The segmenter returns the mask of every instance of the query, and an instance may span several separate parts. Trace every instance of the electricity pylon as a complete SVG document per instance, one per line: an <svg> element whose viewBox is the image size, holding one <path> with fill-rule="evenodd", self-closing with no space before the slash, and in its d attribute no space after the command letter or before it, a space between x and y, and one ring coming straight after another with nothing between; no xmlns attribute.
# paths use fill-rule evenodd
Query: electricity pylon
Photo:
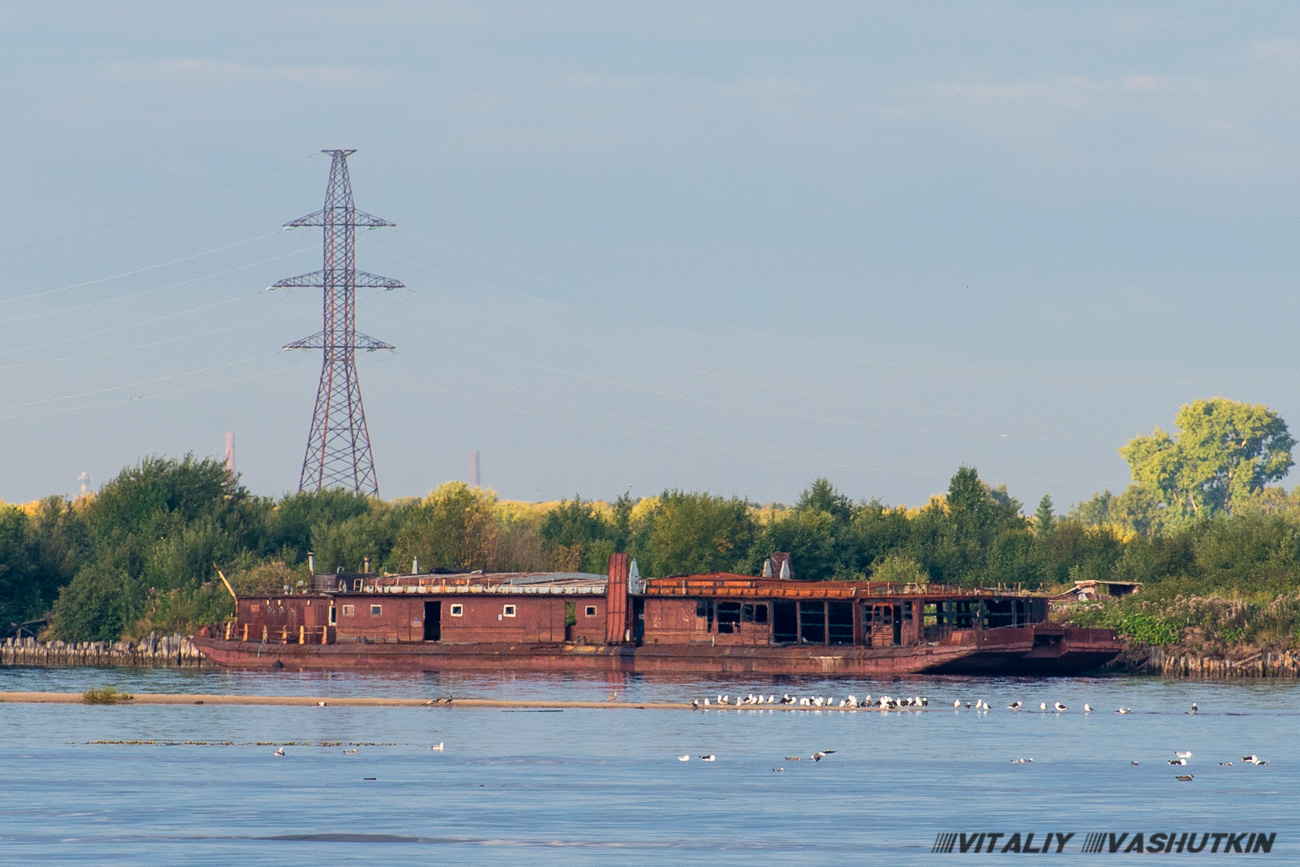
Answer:
<svg viewBox="0 0 1300 867"><path fill-rule="evenodd" d="M277 282L270 289L320 287L323 291L323 327L320 332L284 346L284 350L323 349L323 363L311 429L300 478L299 491L318 490L334 486L347 487L358 493L379 494L355 362L356 351L391 350L395 347L355 331L355 293L358 288L404 289L403 283L355 269L355 227L392 227L393 223L355 209L346 159L355 149L323 150L333 156L323 209L286 224L285 228L323 226L323 269Z"/></svg>

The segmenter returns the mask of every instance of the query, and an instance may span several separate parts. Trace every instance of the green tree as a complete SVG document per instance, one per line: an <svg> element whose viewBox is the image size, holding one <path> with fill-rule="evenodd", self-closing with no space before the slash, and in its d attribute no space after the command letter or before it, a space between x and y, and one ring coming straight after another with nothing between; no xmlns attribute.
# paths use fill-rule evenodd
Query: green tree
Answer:
<svg viewBox="0 0 1300 867"><path fill-rule="evenodd" d="M1157 427L1151 436L1138 436L1119 450L1128 462L1136 484L1160 496L1163 507L1179 519L1207 517L1219 512L1232 514L1235 499L1243 499L1282 478L1293 464L1292 447L1296 444L1280 416L1263 405L1215 398L1184 405L1175 418L1177 433L1172 435Z"/></svg>
<svg viewBox="0 0 1300 867"><path fill-rule="evenodd" d="M730 571L742 567L754 543L757 529L747 501L736 497L726 498L705 493L689 493L673 490L664 492L656 509L650 514L646 553L638 558L645 574L663 575Z"/></svg>
<svg viewBox="0 0 1300 867"><path fill-rule="evenodd" d="M1034 527L1038 534L1045 535L1051 532L1055 521L1054 504L1049 494L1044 494L1037 507L1034 518Z"/></svg>

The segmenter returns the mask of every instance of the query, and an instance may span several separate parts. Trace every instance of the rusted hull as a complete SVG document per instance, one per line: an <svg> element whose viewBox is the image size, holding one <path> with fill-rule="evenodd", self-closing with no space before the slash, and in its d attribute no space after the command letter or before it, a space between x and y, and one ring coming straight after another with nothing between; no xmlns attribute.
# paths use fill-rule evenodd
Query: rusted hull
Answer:
<svg viewBox="0 0 1300 867"><path fill-rule="evenodd" d="M1103 665L1120 650L1081 645L1055 647L1052 655L1035 655L1033 629L991 630L971 641L934 644L917 647L853 648L790 646L725 647L705 645L614 646L405 643L306 645L230 641L200 637L193 644L218 665L237 668L284 668L309 670L528 671L775 675L880 676L954 673L1000 675L1031 673L1041 675L1073 674Z"/></svg>

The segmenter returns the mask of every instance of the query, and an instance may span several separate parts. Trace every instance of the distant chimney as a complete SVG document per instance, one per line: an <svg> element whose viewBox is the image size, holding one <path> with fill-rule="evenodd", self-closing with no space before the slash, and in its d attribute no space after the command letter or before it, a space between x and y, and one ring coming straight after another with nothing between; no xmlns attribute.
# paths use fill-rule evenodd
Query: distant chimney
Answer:
<svg viewBox="0 0 1300 867"><path fill-rule="evenodd" d="M365 554L363 558L363 574L370 574L371 558L369 554Z"/></svg>
<svg viewBox="0 0 1300 867"><path fill-rule="evenodd" d="M469 471L469 486L476 489L480 486L479 450L472 450L470 454Z"/></svg>
<svg viewBox="0 0 1300 867"><path fill-rule="evenodd" d="M315 574L314 551L307 551L308 563L309 573Z"/></svg>
<svg viewBox="0 0 1300 867"><path fill-rule="evenodd" d="M775 572L778 578L782 580L789 580L793 578L791 555L787 552L773 552L770 557L770 569Z"/></svg>
<svg viewBox="0 0 1300 867"><path fill-rule="evenodd" d="M771 557L764 559L761 577L767 579L774 578Z"/></svg>
<svg viewBox="0 0 1300 867"><path fill-rule="evenodd" d="M228 474L233 478L235 474L235 435L233 431L226 431L225 436L225 463Z"/></svg>
<svg viewBox="0 0 1300 867"><path fill-rule="evenodd" d="M419 574L419 570L418 555L413 557L412 568L412 574Z"/></svg>

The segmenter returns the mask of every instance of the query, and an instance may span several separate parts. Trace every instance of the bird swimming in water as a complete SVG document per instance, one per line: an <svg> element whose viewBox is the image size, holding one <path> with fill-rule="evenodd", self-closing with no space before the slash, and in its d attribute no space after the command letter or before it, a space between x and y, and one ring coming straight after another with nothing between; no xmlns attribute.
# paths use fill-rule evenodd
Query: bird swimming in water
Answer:
<svg viewBox="0 0 1300 867"><path fill-rule="evenodd" d="M1195 716L1199 712L1197 704L1194 702L1191 707L1190 714Z"/></svg>
<svg viewBox="0 0 1300 867"><path fill-rule="evenodd" d="M1132 712L1130 708L1122 707L1115 711L1119 714L1128 714Z"/></svg>
<svg viewBox="0 0 1300 867"><path fill-rule="evenodd" d="M1183 766L1187 764L1187 760L1183 758L1177 758L1179 759L1168 760L1169 765L1174 765Z"/></svg>
<svg viewBox="0 0 1300 867"><path fill-rule="evenodd" d="M772 771L777 773L781 773L785 772L785 768L773 768Z"/></svg>
<svg viewBox="0 0 1300 867"><path fill-rule="evenodd" d="M440 742L437 744L432 746L431 750L440 752L444 751L444 742Z"/></svg>
<svg viewBox="0 0 1300 867"><path fill-rule="evenodd" d="M701 761L708 762L714 762L716 759L715 755L711 754L707 754L699 757Z"/></svg>
<svg viewBox="0 0 1300 867"><path fill-rule="evenodd" d="M1087 713L1091 713L1093 709L1090 704L1085 703L1084 708L1084 712Z"/></svg>
<svg viewBox="0 0 1300 867"><path fill-rule="evenodd" d="M1231 767L1233 763L1230 761L1226 762L1219 762L1219 765L1222 766L1227 767Z"/></svg>
<svg viewBox="0 0 1300 867"><path fill-rule="evenodd" d="M1138 766L1139 762L1135 760L1131 761L1131 766Z"/></svg>
<svg viewBox="0 0 1300 867"><path fill-rule="evenodd" d="M1183 759L1191 758L1193 754L1191 751L1176 751L1176 756Z"/></svg>
<svg viewBox="0 0 1300 867"><path fill-rule="evenodd" d="M274 751L273 755L279 757L284 757L286 754L284 749L285 748L281 747Z"/></svg>
<svg viewBox="0 0 1300 867"><path fill-rule="evenodd" d="M1045 702L1040 702L1040 712L1044 712L1048 709Z"/></svg>
<svg viewBox="0 0 1300 867"><path fill-rule="evenodd" d="M1242 761L1248 763L1256 763L1260 760L1257 755L1251 754L1252 755L1242 756Z"/></svg>
<svg viewBox="0 0 1300 867"><path fill-rule="evenodd" d="M346 749L345 754L350 755L356 755L358 752L358 750L354 748L354 749L347 750Z"/></svg>
<svg viewBox="0 0 1300 867"><path fill-rule="evenodd" d="M1058 701L1054 703L1054 709L1059 713L1069 709L1067 708L1069 707Z"/></svg>
<svg viewBox="0 0 1300 867"><path fill-rule="evenodd" d="M958 700L954 700L954 701L953 705L954 709L960 709L961 705L961 702L958 698Z"/></svg>
<svg viewBox="0 0 1300 867"><path fill-rule="evenodd" d="M676 756L679 762L686 762L690 760L690 756L685 754Z"/></svg>
<svg viewBox="0 0 1300 867"><path fill-rule="evenodd" d="M1186 782L1188 781L1192 781L1194 777L1192 774L1188 774L1184 775L1176 775L1177 780Z"/></svg>
<svg viewBox="0 0 1300 867"><path fill-rule="evenodd" d="M1012 710L1019 710L1022 706L1022 702L1018 700L1008 705L1007 707Z"/></svg>

